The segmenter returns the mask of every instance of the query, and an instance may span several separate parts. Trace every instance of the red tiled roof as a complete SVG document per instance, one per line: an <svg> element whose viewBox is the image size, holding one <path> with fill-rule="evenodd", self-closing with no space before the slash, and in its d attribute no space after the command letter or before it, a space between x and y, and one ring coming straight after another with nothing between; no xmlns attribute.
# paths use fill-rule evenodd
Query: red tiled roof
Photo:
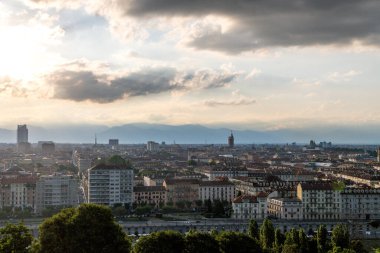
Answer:
<svg viewBox="0 0 380 253"><path fill-rule="evenodd" d="M302 190L333 190L333 186L332 183L320 182L322 183L301 183Z"/></svg>
<svg viewBox="0 0 380 253"><path fill-rule="evenodd" d="M200 186L230 186L234 185L234 184L228 181L202 181L198 184L200 184Z"/></svg>
<svg viewBox="0 0 380 253"><path fill-rule="evenodd" d="M269 194L265 192L259 192L257 195L258 198L267 198L267 197Z"/></svg>
<svg viewBox="0 0 380 253"><path fill-rule="evenodd" d="M235 198L233 202L234 203L242 203L246 202L251 203L256 203L258 202L256 197L251 195L242 195L240 196Z"/></svg>
<svg viewBox="0 0 380 253"><path fill-rule="evenodd" d="M172 179L165 179L165 181L164 181L167 185L182 184L199 184L199 180L197 179L174 179L170 178Z"/></svg>

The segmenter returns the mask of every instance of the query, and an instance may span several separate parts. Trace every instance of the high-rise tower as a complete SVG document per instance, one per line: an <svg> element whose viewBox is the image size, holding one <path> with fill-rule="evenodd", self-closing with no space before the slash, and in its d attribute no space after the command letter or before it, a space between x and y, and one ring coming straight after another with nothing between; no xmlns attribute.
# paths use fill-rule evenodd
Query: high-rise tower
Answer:
<svg viewBox="0 0 380 253"><path fill-rule="evenodd" d="M378 147L377 152L377 162L380 162L380 147Z"/></svg>
<svg viewBox="0 0 380 253"><path fill-rule="evenodd" d="M231 130L231 134L228 138L228 144L230 148L233 148L234 146L234 137L232 132Z"/></svg>
<svg viewBox="0 0 380 253"><path fill-rule="evenodd" d="M18 125L17 128L17 144L24 143L28 143L28 130L27 125Z"/></svg>

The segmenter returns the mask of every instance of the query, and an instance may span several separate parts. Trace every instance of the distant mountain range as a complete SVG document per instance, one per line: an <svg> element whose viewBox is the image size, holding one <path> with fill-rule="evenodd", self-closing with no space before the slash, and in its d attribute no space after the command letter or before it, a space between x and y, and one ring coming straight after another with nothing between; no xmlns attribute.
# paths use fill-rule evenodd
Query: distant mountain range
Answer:
<svg viewBox="0 0 380 253"><path fill-rule="evenodd" d="M60 143L94 143L96 133L98 143L108 143L108 139L119 139L120 144L132 144L145 143L150 140L158 142L164 141L168 144L176 143L183 144L220 144L227 143L227 138L230 134L231 129L223 128L213 128L200 125L173 125L153 124L137 123L111 127L99 125L87 125L65 126L44 128L33 126L28 126L29 132L29 141L33 143L49 140ZM334 143L361 144L380 144L380 131L378 126L365 126L363 127L326 127L295 129L286 129L267 131L243 130L236 130L232 129L235 139L235 143L239 144L281 143L307 143L312 139L317 142L324 141L330 141ZM0 129L0 143L16 143L16 130Z"/></svg>

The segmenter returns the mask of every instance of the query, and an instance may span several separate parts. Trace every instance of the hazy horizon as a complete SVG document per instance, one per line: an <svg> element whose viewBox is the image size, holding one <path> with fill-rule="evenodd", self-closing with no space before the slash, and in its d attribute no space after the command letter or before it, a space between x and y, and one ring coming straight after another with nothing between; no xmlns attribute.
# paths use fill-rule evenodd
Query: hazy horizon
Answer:
<svg viewBox="0 0 380 253"><path fill-rule="evenodd" d="M304 143L308 143L311 139L320 142L333 142L333 144L378 145L380 137L379 126L367 126L359 129L354 126L314 126L313 128L291 129L273 129L269 130L249 129L240 129L229 126L211 126L196 124L178 125L134 123L115 126L97 125L40 126L28 125L30 142L35 143L39 141L54 141L60 143L94 143L96 134L98 143L108 143L108 139L118 138L121 144L133 144L144 143L151 141L184 144L222 144L226 142L231 130L233 131L236 144L262 144L267 143L274 144L293 143L291 142ZM4 129L0 128L0 143L14 143L16 140L16 129Z"/></svg>

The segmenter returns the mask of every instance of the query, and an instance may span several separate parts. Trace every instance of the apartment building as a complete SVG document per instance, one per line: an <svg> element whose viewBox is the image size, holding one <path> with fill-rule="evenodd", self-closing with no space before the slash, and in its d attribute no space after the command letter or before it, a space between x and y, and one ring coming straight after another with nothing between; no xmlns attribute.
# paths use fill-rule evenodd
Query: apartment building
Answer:
<svg viewBox="0 0 380 253"><path fill-rule="evenodd" d="M268 215L272 217L274 217L278 219L291 220L303 220L302 203L298 198L280 198L274 197L276 198L268 198L267 205L268 211Z"/></svg>
<svg viewBox="0 0 380 253"><path fill-rule="evenodd" d="M237 219L263 219L267 217L266 208L266 195L262 193L261 192L258 196L246 195L242 195L234 199L232 203L232 207L233 211L232 218Z"/></svg>
<svg viewBox="0 0 380 253"><path fill-rule="evenodd" d="M12 177L4 177L0 179L0 208L8 207L15 208L15 207L24 209L25 208L30 208L35 210L35 193L36 187L37 177L30 175L19 175Z"/></svg>
<svg viewBox="0 0 380 253"><path fill-rule="evenodd" d="M193 179L165 179L163 186L165 187L166 191L166 203L170 202L174 203L182 201L188 201L193 202L199 198L199 180Z"/></svg>
<svg viewBox="0 0 380 253"><path fill-rule="evenodd" d="M102 204L111 206L115 204L132 204L133 200L133 170L127 166L119 165L110 165L100 164L93 167L88 170L88 195L87 201L90 203Z"/></svg>
<svg viewBox="0 0 380 253"><path fill-rule="evenodd" d="M303 213L303 219L314 220L325 220L340 219L341 203L341 196L340 191L334 188L332 183L319 183L302 183L298 184L297 189L297 198L302 201Z"/></svg>
<svg viewBox="0 0 380 253"><path fill-rule="evenodd" d="M41 176L38 180L36 184L36 212L39 213L45 209L51 207L64 207L75 206L79 204L79 183L78 179L72 175L65 175L58 173L53 174L45 176Z"/></svg>
<svg viewBox="0 0 380 253"><path fill-rule="evenodd" d="M166 191L165 187L161 186L135 186L133 191L134 201L132 201L136 204L149 204L154 205L159 208L160 204L164 204L166 199Z"/></svg>
<svg viewBox="0 0 380 253"><path fill-rule="evenodd" d="M235 185L228 181L225 180L221 181L200 181L199 184L199 199L203 202L206 200L210 199L212 201L217 200L231 202L234 200L235 196Z"/></svg>
<svg viewBox="0 0 380 253"><path fill-rule="evenodd" d="M380 219L380 188L347 188L341 192L342 205L341 206L341 219L363 220L367 220Z"/></svg>

